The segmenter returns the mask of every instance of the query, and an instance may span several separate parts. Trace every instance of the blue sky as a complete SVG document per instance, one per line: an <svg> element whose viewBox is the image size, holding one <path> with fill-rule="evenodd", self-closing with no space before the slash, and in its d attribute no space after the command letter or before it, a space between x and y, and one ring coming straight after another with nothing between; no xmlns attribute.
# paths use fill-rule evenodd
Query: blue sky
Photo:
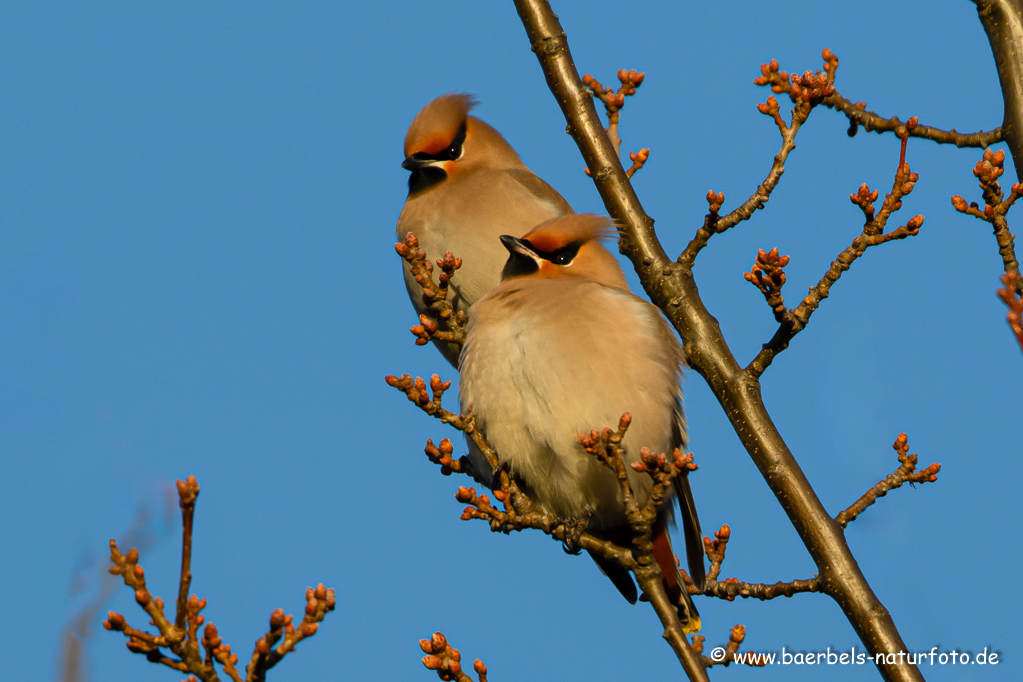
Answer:
<svg viewBox="0 0 1023 682"><path fill-rule="evenodd" d="M648 607L627 605L585 557L570 557L540 534L492 535L483 524L459 522L454 479L442 478L421 452L425 439L456 435L418 412L382 381L385 373L454 374L434 350L415 347L407 329L414 321L391 244L408 177L400 167L403 132L418 109L437 94L460 89L480 96L478 115L500 129L532 168L582 211L603 211L510 3L55 3L41 1L0 6L0 456L6 481L0 560L0 632L12 653L3 669L13 679L57 679L61 631L100 594L107 539L127 537L140 507L151 511L142 561L154 591L169 599L175 592L178 522L163 524L166 485L191 473L200 479L193 590L209 599L208 617L244 656L276 606L300 613L304 588L321 580L338 589L338 606L317 635L271 673L273 680L433 678L420 666L417 639L442 629L468 659L483 657L494 679L628 679L680 673ZM1021 562L1018 489L1009 467L1021 452L1020 399L1023 363L995 294L1001 263L988 226L953 212L951 194L980 199L971 170L981 153L911 139L908 158L920 178L900 217L927 216L919 237L870 250L838 284L808 327L766 373L762 388L772 416L827 508L836 514L898 465L889 444L904 430L923 464L942 462L939 483L891 493L853 524L846 535L861 567L913 650L999 650L1003 663L983 668L924 667L929 680L1019 680L1018 593L1009 588ZM778 150L778 131L754 106L768 94L752 84L761 63L775 57L791 72L820 67L823 46L839 54L838 90L880 112L967 131L999 125L1001 102L992 58L971 2L786 4L784 11L739 1L707 9L695 3L556 3L580 69L609 83L620 66L647 71L647 79L622 116L624 147L653 149L635 184L668 253L679 253L702 221L708 188L726 193L726 210L751 194ZM863 182L888 192L898 156L897 139L861 133L850 141L843 116L819 109L804 127L779 190L754 220L713 240L696 263L700 291L741 362L748 360L775 329L769 308L742 276L761 247L791 254L786 292L794 303L860 230L863 216L846 198ZM698 374L685 384L692 445L701 468L692 480L706 533L727 522L734 532L723 575L764 582L811 577L815 567ZM699 600L709 646L725 641L733 623L746 624L748 647L758 651L848 649L860 643L835 603L817 594L765 603ZM88 679L174 680L181 677L134 656L94 622L85 644ZM714 679L875 679L873 666L714 670ZM144 625L127 589L103 603Z"/></svg>

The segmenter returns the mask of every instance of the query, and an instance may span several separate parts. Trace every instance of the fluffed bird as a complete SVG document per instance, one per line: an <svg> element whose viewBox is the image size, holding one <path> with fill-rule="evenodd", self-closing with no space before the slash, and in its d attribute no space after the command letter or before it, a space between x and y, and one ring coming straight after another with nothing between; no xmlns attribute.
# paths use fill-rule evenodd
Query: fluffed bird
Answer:
<svg viewBox="0 0 1023 682"><path fill-rule="evenodd" d="M631 536L616 476L577 442L577 434L617 424L623 413L630 412L633 420L626 434L627 465L640 460L641 447L666 453L685 446L687 437L682 403L681 370L686 360L681 346L658 308L631 293L618 262L600 241L615 234L610 219L589 214L576 214L545 221L520 238L506 235L500 238L509 253L500 284L472 307L459 369L461 412L471 411L483 436L532 501L554 516L585 520L587 532L626 543ZM654 554L687 633L699 630L699 616L681 578L666 529L674 511L666 503L654 528ZM674 496L679 505L690 576L701 590L705 579L702 535L687 474L676 477ZM636 602L636 587L628 570L591 553L598 565L630 603ZM646 503L653 487L651 479L627 466L630 482L640 506ZM490 467L477 448L468 440L474 472L490 472ZM484 473L482 482L493 487Z"/></svg>
<svg viewBox="0 0 1023 682"><path fill-rule="evenodd" d="M410 231L418 238L420 246L430 257L439 258L448 250L463 261L451 284L452 302L456 309L464 311L499 284L501 269L507 256L498 238L503 234L522 234L545 220L573 212L567 201L525 165L514 150L494 128L468 113L477 103L471 95L450 92L431 101L414 118L405 136L403 168L411 171L408 196L397 222L397 238L402 242ZM406 287L418 315L425 311L421 289L416 283L406 262L404 269ZM438 349L456 367L460 348L453 344L437 343Z"/></svg>

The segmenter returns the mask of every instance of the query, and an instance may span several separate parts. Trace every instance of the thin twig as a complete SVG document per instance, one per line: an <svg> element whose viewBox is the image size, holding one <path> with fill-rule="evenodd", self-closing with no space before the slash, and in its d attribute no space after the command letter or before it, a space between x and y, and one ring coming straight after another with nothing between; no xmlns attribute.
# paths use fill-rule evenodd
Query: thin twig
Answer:
<svg viewBox="0 0 1023 682"><path fill-rule="evenodd" d="M650 148L643 148L636 152L630 152L629 156L632 164L626 171L627 177L632 178L636 172L643 168L643 167L649 158L650 152Z"/></svg>
<svg viewBox="0 0 1023 682"><path fill-rule="evenodd" d="M829 81L827 74L809 74L805 80L806 87L800 92L807 94L805 102L801 97L792 110L787 124L780 114L780 108L776 98L771 96L763 103L757 105L760 112L772 118L782 137L782 144L765 179L745 202L723 217L719 217L719 211L725 196L721 193L708 192L707 200L710 205L710 211L702 226L679 257L677 262L686 267L691 267L700 251L705 247L714 234L719 234L750 218L756 210L763 208L782 177L788 157L795 148L795 137L812 110L833 87L833 82Z"/></svg>
<svg viewBox="0 0 1023 682"><path fill-rule="evenodd" d="M496 475L495 496L506 496L511 505L506 511L514 518L517 509L530 507L531 503L500 463L495 452L475 426L475 418L470 414L462 415L447 411L442 404L443 395L451 386L451 381L444 381L436 374L431 376L428 393L426 382L420 377L404 374L400 377L392 375L385 376L386 383L404 393L406 397L423 411L469 436L492 468L492 473ZM442 471L467 473L478 480L489 480L482 472L472 472L468 458L452 460L450 456L454 449L449 442L441 441L440 448L435 448L431 439L425 449L429 458L442 466Z"/></svg>
<svg viewBox="0 0 1023 682"><path fill-rule="evenodd" d="M419 249L419 240L413 233L408 232L405 242L395 243L395 250L408 264L415 280L422 290L422 299L427 312L420 315L420 323L410 328L411 333L416 337L415 345L425 345L431 340L450 343L459 348L464 344L467 317L464 311L456 310L448 299L450 282L456 271L462 264L462 259L454 256L449 250L443 257L435 262L440 270L439 283L433 281L433 266L424 250Z"/></svg>
<svg viewBox="0 0 1023 682"><path fill-rule="evenodd" d="M972 171L979 182L985 204L982 210L976 202L968 203L961 195L954 195L950 200L957 211L991 223L1003 264L1003 269L1006 274L1020 274L1020 267L1015 251L1014 235L1009 230L1006 215L1012 206L1023 194L1023 182L1014 183L1011 187L1009 196L1005 197L999 179L1004 172L1005 155L1003 150L993 151L987 149ZM1017 288L1016 293L1023 293L1023 288Z"/></svg>
<svg viewBox="0 0 1023 682"><path fill-rule="evenodd" d="M635 95L637 90L645 79L645 73L632 70L618 69L617 76L621 84L617 91L609 86L605 86L590 74L583 75L582 83L589 89L593 96L604 104L608 122L606 130L609 139L614 147L616 154L620 154L621 139L619 135L620 113L624 106L626 97ZM630 152L630 157L634 163L629 176L641 169L649 154L649 149L639 151L642 157L637 166L638 155ZM586 175L591 175L590 168L585 168Z"/></svg>
<svg viewBox="0 0 1023 682"><path fill-rule="evenodd" d="M691 461L685 462L677 449L672 460L646 452L637 470L647 471L653 479L654 485L647 503L641 508L635 500L624 465L622 440L632 418L627 413L621 418L617 432L606 427L599 435L594 431L579 439L587 451L594 455L614 472L618 480L627 518L633 531L634 566L630 567L640 588L646 596L662 624L663 636L673 649L690 680L707 680L706 666L689 642L678 617L677 605L671 603L665 589L661 571L653 555L652 530L658 509L666 500L671 480L687 468Z"/></svg>
<svg viewBox="0 0 1023 682"><path fill-rule="evenodd" d="M886 118L866 109L865 102L852 102L836 91L824 98L821 104L844 114L850 122L848 133L850 137L854 136L860 126L869 132L885 133L890 132L898 134L899 128L907 125L896 116ZM985 148L1002 140L1002 128L965 134L952 129L948 131L925 125L919 125L908 134L911 136L929 140L942 144L953 144L959 147L976 147ZM797 77L779 69L777 61L772 60L770 64L761 64L761 75L753 80L756 85L769 86L775 94L785 93L792 96L793 88L792 78ZM826 47L821 54L829 64L829 72L833 75L838 65L838 58Z"/></svg>
<svg viewBox="0 0 1023 682"><path fill-rule="evenodd" d="M179 497L179 505L182 511L183 530L182 555L178 597L176 611L175 626L180 629L185 627L186 623L188 595L192 577L190 568L195 505L199 491L197 482L194 477L190 477L185 481L177 481L177 486Z"/></svg>
<svg viewBox="0 0 1023 682"><path fill-rule="evenodd" d="M862 184L857 192L850 195L850 200L860 208L864 215L865 222L860 235L853 239L851 244L839 254L819 281L797 307L787 310L780 290L786 279L782 269L788 262L788 256L780 256L775 248L769 254L760 249L754 267L743 276L760 289L771 307L779 326L773 337L762 349L746 369L751 377L759 378L777 355L785 350L793 338L806 327L812 314L830 294L830 289L851 266L870 247L916 235L925 220L923 215L912 216L906 224L884 233L889 217L901 208L903 198L912 192L919 175L912 172L906 160L907 132L916 125L912 118L901 134L900 161L894 178L892 190L885 198L878 212L873 203L879 196L877 190L872 191L866 183Z"/></svg>
<svg viewBox="0 0 1023 682"><path fill-rule="evenodd" d="M184 529L182 544L182 564L175 622L171 622L164 613L164 601L148 590L138 551L134 547L122 555L115 540L110 541L112 567L110 573L121 576L125 584L134 590L136 601L144 610L160 634L154 634L131 627L123 614L111 611L103 624L106 629L123 633L128 639L127 646L130 651L145 655L148 660L190 674L189 680L220 681L214 662L219 663L227 676L235 682L263 682L266 670L272 667L300 641L315 634L319 623L336 605L334 590L319 586L307 589L305 618L296 627L291 617L278 608L271 616L271 632L256 642L252 659L243 678L236 666L239 658L222 639L213 623L206 621L202 613L208 603L194 594L186 597L192 577L190 569L194 512L199 487L195 476L189 476L186 480L177 482ZM205 624L201 643L206 655L200 654L198 629ZM160 649L168 649L177 659L167 655ZM272 646L283 637L284 641L277 648Z"/></svg>
<svg viewBox="0 0 1023 682"><path fill-rule="evenodd" d="M664 636L675 652L691 680L707 680L706 672L698 654L689 645L678 616L678 607L668 597L660 570L653 556L652 530L659 509L667 499L673 478L692 466L692 458L676 450L670 458L663 454L655 454L644 448L639 461L632 468L650 475L654 483L647 502L641 507L637 503L626 471L622 441L631 421L629 414L623 415L616 430L608 428L577 436L580 444L613 472L618 480L626 516L633 533L632 548L625 548L586 532L566 519L558 518L539 509L529 501L499 462L498 456L475 426L474 417L449 412L442 405L443 394L451 385L434 374L428 386L424 379L407 375L387 376L386 382L403 393L424 412L466 433L485 456L497 475L493 494L504 506L503 510L493 505L488 495L478 493L474 487L459 487L454 497L466 506L461 516L462 520L479 519L487 522L493 532L511 533L529 528L539 530L568 546L589 551L616 562L634 574L637 582L656 612L664 628ZM463 460L452 460L453 448L443 440L438 447L429 441L426 449L427 455L446 472L470 473Z"/></svg>
<svg viewBox="0 0 1023 682"><path fill-rule="evenodd" d="M824 593L818 577L807 579L799 579L786 582L779 582L772 584L739 582L737 578L732 578L721 581L713 580L708 582L706 588L701 594L715 597L733 602L736 597L757 599L765 601L781 597L789 597L801 593Z"/></svg>
<svg viewBox="0 0 1023 682"><path fill-rule="evenodd" d="M711 564L707 574L705 589L700 593L691 588L690 592L732 601L737 597L758 599L763 601L780 597L790 597L796 593L823 592L819 578L796 580L771 584L740 582L736 577L718 581L725 556L727 545L731 537L731 530L726 523L715 534L715 540L704 539L706 553Z"/></svg>
<svg viewBox="0 0 1023 682"><path fill-rule="evenodd" d="M998 290L998 295L1008 307L1007 321L1023 351L1023 277L1018 273L1007 274L1002 275L1001 280L1004 286Z"/></svg>
<svg viewBox="0 0 1023 682"><path fill-rule="evenodd" d="M840 526L844 528L870 506L876 502L878 498L883 497L890 491L899 488L905 483L911 484L933 482L937 480L937 474L942 466L937 463L933 463L924 469L917 471L916 466L918 459L917 454L908 454L908 439L906 433L901 433L892 446L898 454L898 460L900 464L896 471L877 483L849 507L838 514L835 519Z"/></svg>

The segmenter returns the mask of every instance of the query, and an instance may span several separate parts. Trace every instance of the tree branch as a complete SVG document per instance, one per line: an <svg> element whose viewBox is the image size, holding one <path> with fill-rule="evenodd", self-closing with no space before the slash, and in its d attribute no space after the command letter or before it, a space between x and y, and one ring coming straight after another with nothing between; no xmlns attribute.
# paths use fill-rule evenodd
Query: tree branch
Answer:
<svg viewBox="0 0 1023 682"><path fill-rule="evenodd" d="M843 113L850 122L848 133L850 137L854 136L860 125L869 132L885 133L890 132L898 134L900 128L907 125L896 116L886 118L866 109L865 102L853 102L845 98L839 92L833 92L821 102L825 106ZM955 129L945 130L929 126L921 125L910 131L909 136L930 140L942 144L953 144L959 147L976 147L985 148L1002 140L1003 128L966 134L957 132ZM779 70L777 62L772 60L770 70L766 64L761 66L762 75L754 80L755 85L770 86L773 92L791 94L793 87L793 80L799 76ZM833 80L838 64L838 58L826 48L822 53L830 66L827 70Z"/></svg>
<svg viewBox="0 0 1023 682"><path fill-rule="evenodd" d="M1023 351L1023 276L1017 273L1003 275L1001 280L1004 286L998 291L998 295L1008 307L1007 321Z"/></svg>
<svg viewBox="0 0 1023 682"><path fill-rule="evenodd" d="M618 133L621 112L625 103L625 97L635 95L637 89L642 83L645 77L645 73L632 70L618 69L617 76L621 84L616 92L609 86L605 86L590 74L583 75L583 84L592 92L594 97L598 99L604 104L608 122L607 134L615 149L616 153L620 153L621 139ZM641 162L637 155L630 152L630 157L633 161L633 169L627 170L629 178L641 168L649 154L649 149L646 149ZM587 176L590 171L586 169Z"/></svg>
<svg viewBox="0 0 1023 682"><path fill-rule="evenodd" d="M890 615L871 590L836 523L827 513L771 420L763 404L758 381L740 368L723 338L718 324L701 301L690 266L672 264L656 237L652 220L644 211L598 119L591 98L580 82L563 29L546 0L516 0L516 7L548 83L568 122L568 131L578 144L607 210L621 228L620 250L631 260L649 297L663 310L682 337L691 366L706 379L741 440L789 518L819 569L822 589L838 602L870 654L903 652L907 649ZM882 662L877 664L885 680L923 680L919 670L912 665Z"/></svg>
<svg viewBox="0 0 1023 682"><path fill-rule="evenodd" d="M772 584L739 582L737 578L730 578L723 581L718 580L731 533L729 526L725 524L715 534L715 541L705 538L706 553L711 563L707 576L706 586L703 592L693 592L732 601L737 597L758 599L764 601L780 597L790 597L797 593L822 592L819 578L796 580L785 583L779 582Z"/></svg>
<svg viewBox="0 0 1023 682"><path fill-rule="evenodd" d="M236 666L238 657L219 635L216 626L201 614L207 602L193 594L186 598L191 580L190 564L194 510L199 488L195 476L190 476L184 481L178 481L177 485L183 520L182 564L175 622L171 622L164 614L164 600L151 594L146 583L145 572L139 563L139 553L134 547L123 555L114 540L110 541L112 567L110 573L121 576L125 584L134 590L136 601L150 617L159 634L154 634L131 627L124 615L111 611L103 625L107 630L121 632L128 638L127 646L130 651L145 655L148 660L190 674L189 680L220 681L214 662L219 663L227 676L235 682L264 682L267 669L274 666L302 640L315 634L321 621L336 605L334 590L325 588L323 584L306 590L305 616L296 628L291 615L278 608L270 615L271 630L257 640L244 679ZM205 623L201 642L205 655L200 652L198 630ZM169 649L177 658L164 655L163 648Z"/></svg>
<svg viewBox="0 0 1023 682"><path fill-rule="evenodd" d="M654 455L644 448L641 461L632 465L636 470L649 473L655 484L646 504L641 509L634 496L628 479L623 457L624 453L621 444L632 417L627 413L621 417L617 433L606 427L600 435L596 431L578 437L581 444L614 472L618 480L627 517L632 528L635 560L630 567L640 588L655 611L663 627L663 637L670 644L690 681L707 680L706 667L698 652L691 647L677 615L677 604L672 604L665 589L660 569L653 555L652 531L658 509L665 503L672 480L692 463L691 455L686 462L677 448L671 461L663 455Z"/></svg>
<svg viewBox="0 0 1023 682"><path fill-rule="evenodd" d="M924 483L936 481L941 465L936 462L917 472L916 467L918 459L917 454L908 454L908 441L906 433L901 433L892 446L898 454L900 465L894 472L876 484L847 509L839 513L835 518L837 523L844 528L870 506L879 498L885 496L889 491L899 488L905 483Z"/></svg>
<svg viewBox="0 0 1023 682"><path fill-rule="evenodd" d="M781 117L778 101L771 95L766 102L758 105L758 110L773 119L782 136L782 144L765 179L745 202L724 217L719 217L718 212L724 200L724 194L709 191L707 195L710 211L703 225L677 260L684 267L691 268L699 252L705 247L712 236L723 232L751 217L756 210L763 208L783 175L788 156L795 148L795 136L813 108L829 90L833 90L833 83L825 77L821 83L809 83L806 90L809 95L806 102L801 101L792 109L790 122L786 123ZM776 61L770 65L776 67Z"/></svg>
<svg viewBox="0 0 1023 682"><path fill-rule="evenodd" d="M951 200L954 207L959 212L976 217L991 224L1003 263L1004 273L1011 275L1020 275L1019 263L1015 252L1014 235L1010 232L1006 217L1010 208L1023 194L1023 182L1013 183L1009 196L1005 197L998 179L1004 172L1004 152L987 150L972 172L978 179L985 205L982 210L976 202L968 203L961 195L954 195ZM1023 289L1017 288L1016 293L1023 293Z"/></svg>
<svg viewBox="0 0 1023 682"><path fill-rule="evenodd" d="M1003 136L1008 145L1014 161L1017 178L1023 178L1023 4L1018 0L973 0L977 7L978 15L988 37L996 65L1004 101Z"/></svg>
<svg viewBox="0 0 1023 682"><path fill-rule="evenodd" d="M457 258L449 251L436 262L441 271L438 284L433 281L433 266L424 250L419 249L419 240L413 233L409 232L406 236L406 241L395 243L395 250L409 265L416 282L422 290L422 297L427 313L420 315L420 324L410 328L410 332L416 337L415 345L426 345L430 340L452 344L456 348L455 357L457 360L457 351L464 344L466 315L463 311L456 311L448 299L450 280L461 266L462 262L461 258Z"/></svg>
<svg viewBox="0 0 1023 682"><path fill-rule="evenodd" d="M744 625L736 625L731 630L729 640L725 647L717 649L720 658L712 658L703 655L705 637L698 635L694 636L693 648L700 654L700 659L705 667L709 669L717 664L726 666L735 660L737 652L745 637L746 630ZM767 663L750 650L745 653L745 665L756 666L762 666Z"/></svg>
<svg viewBox="0 0 1023 682"><path fill-rule="evenodd" d="M754 266L743 276L761 290L780 327L745 370L752 377L759 378L777 355L786 349L793 338L806 327L813 313L830 294L830 289L852 265L869 247L917 235L924 221L924 215L915 215L905 224L889 232L884 232L889 217L902 207L902 199L913 191L918 175L912 172L906 160L907 133L915 128L916 120L914 116L900 132L902 142L899 165L894 178L892 191L885 196L880 212L876 212L873 203L879 196L877 190L871 191L866 183L862 184L857 193L850 195L850 200L862 210L866 221L860 235L853 239L851 244L837 256L824 275L797 307L790 310L785 305L780 291L785 282L784 266L788 264L789 256L780 256L776 248L767 253L760 249Z"/></svg>

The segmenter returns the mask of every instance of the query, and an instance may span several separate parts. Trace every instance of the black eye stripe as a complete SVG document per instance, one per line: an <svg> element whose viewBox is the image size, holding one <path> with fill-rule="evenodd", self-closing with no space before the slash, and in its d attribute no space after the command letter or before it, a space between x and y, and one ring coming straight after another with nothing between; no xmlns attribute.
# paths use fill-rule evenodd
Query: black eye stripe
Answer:
<svg viewBox="0 0 1023 682"><path fill-rule="evenodd" d="M461 150L465 140L467 132L467 128L465 123L463 123L457 134L447 148L437 153L417 152L412 154L411 158L416 160L425 161L440 161L457 159L461 154Z"/></svg>
<svg viewBox="0 0 1023 682"><path fill-rule="evenodd" d="M538 250L527 240L523 240L538 257L558 265L568 265L574 260L582 244L580 241L574 241L565 246L550 252Z"/></svg>

